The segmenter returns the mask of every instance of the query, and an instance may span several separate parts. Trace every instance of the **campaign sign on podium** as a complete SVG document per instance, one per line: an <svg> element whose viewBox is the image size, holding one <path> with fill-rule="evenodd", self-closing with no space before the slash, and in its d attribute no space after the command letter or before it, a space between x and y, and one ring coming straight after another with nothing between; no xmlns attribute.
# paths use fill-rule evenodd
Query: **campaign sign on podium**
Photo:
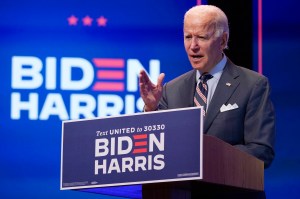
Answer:
<svg viewBox="0 0 300 199"><path fill-rule="evenodd" d="M61 171L61 189L77 189L99 187L113 186L159 182L191 180L202 179L202 144L203 140L202 129L202 119L201 108L186 108L170 110L142 113L113 117L64 121L62 127Z"/></svg>

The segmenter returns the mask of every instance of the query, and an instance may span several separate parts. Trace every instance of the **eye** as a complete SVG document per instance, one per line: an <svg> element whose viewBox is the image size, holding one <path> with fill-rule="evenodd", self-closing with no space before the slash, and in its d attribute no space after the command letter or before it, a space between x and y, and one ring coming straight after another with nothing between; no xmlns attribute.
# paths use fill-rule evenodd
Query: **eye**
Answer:
<svg viewBox="0 0 300 199"><path fill-rule="evenodd" d="M205 35L199 35L196 37L200 40L207 40L209 38Z"/></svg>
<svg viewBox="0 0 300 199"><path fill-rule="evenodd" d="M191 35L184 35L185 40L189 40L193 37Z"/></svg>

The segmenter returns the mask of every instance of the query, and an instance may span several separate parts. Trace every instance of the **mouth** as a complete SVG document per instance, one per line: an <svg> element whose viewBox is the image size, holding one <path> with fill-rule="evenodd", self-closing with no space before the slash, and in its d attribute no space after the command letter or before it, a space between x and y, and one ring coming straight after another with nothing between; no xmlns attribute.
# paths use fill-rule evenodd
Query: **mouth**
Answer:
<svg viewBox="0 0 300 199"><path fill-rule="evenodd" d="M198 55L190 55L191 59L194 61L198 61L204 56Z"/></svg>

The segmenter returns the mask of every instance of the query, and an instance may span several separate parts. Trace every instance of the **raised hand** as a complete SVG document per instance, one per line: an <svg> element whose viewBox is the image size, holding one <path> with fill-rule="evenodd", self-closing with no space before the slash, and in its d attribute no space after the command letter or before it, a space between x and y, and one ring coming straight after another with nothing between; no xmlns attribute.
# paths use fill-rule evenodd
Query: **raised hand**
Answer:
<svg viewBox="0 0 300 199"><path fill-rule="evenodd" d="M139 80L140 94L145 104L145 106L144 110L147 111L153 111L157 109L159 102L160 99L162 95L163 81L165 74L163 73L160 74L157 81L157 85L153 84L144 70L142 70L140 71Z"/></svg>

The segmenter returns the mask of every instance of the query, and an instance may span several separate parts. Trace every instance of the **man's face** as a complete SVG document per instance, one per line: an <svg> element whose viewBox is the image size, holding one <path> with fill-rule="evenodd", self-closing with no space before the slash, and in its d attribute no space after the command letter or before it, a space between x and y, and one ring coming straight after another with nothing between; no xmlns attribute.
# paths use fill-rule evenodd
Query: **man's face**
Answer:
<svg viewBox="0 0 300 199"><path fill-rule="evenodd" d="M189 15L185 17L184 24L184 45L190 62L193 68L198 70L202 72L209 72L222 58L222 53L224 48L226 44L226 36L224 32L219 38L215 37L215 26L210 21L210 16L206 14L201 17L194 15Z"/></svg>

